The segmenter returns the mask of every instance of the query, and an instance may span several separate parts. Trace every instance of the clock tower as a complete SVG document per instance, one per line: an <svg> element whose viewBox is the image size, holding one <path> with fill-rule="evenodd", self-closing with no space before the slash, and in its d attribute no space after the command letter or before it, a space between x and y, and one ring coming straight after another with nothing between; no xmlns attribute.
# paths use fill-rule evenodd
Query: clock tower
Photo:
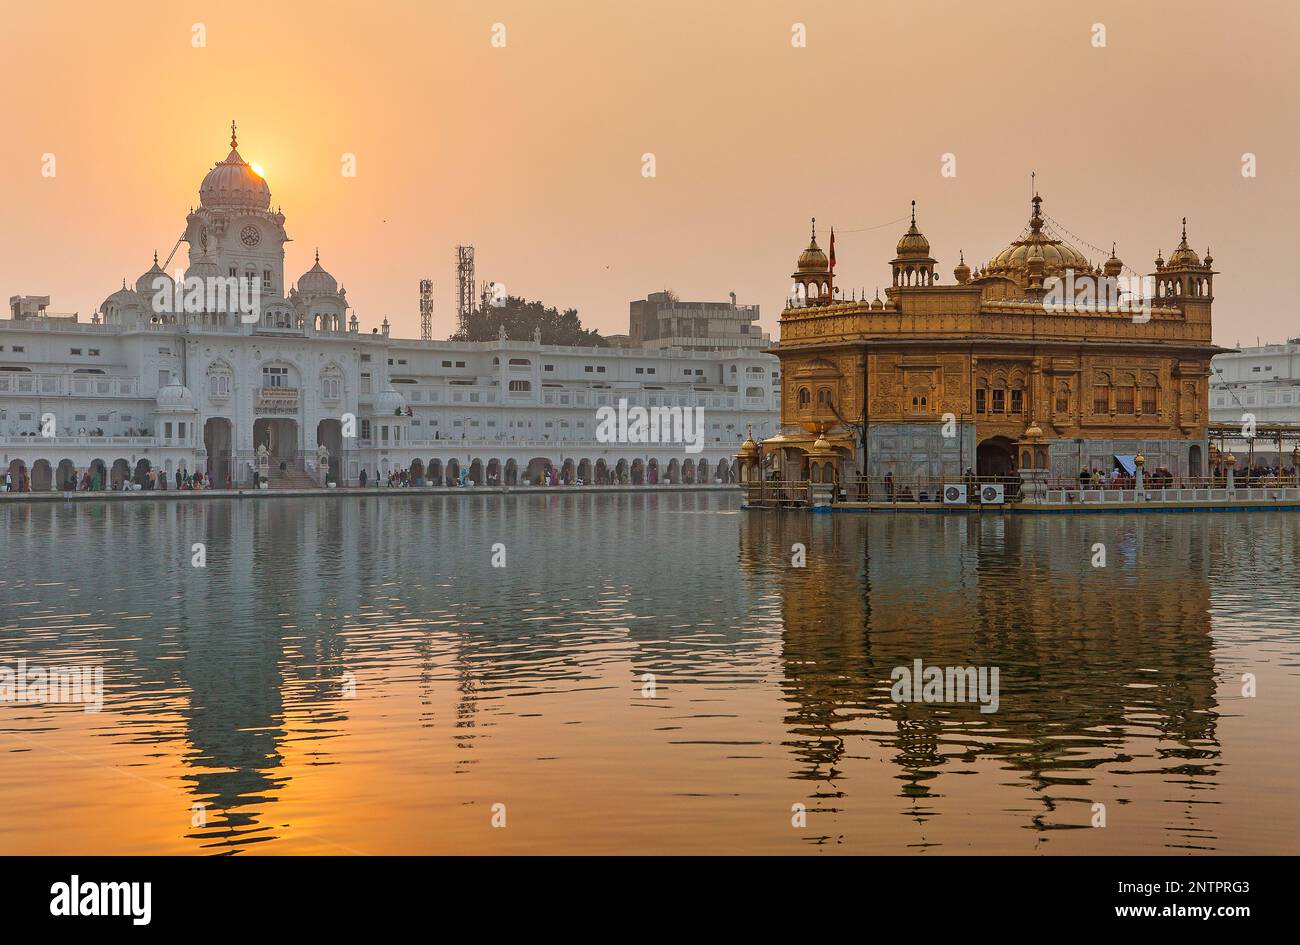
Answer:
<svg viewBox="0 0 1300 945"><path fill-rule="evenodd" d="M191 267L205 260L216 267L216 273L222 277L236 277L255 281L263 298L283 298L286 293L284 274L284 244L288 241L282 213L270 209L270 192L268 184L258 171L241 157L237 149L236 125L231 121L231 153L209 171L199 188L200 207L188 214L184 236L189 246L189 260Z"/></svg>

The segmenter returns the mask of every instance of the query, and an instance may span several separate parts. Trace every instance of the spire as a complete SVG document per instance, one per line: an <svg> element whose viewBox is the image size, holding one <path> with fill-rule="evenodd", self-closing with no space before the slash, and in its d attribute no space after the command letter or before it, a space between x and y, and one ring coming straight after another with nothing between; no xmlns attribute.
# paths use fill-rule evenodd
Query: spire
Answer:
<svg viewBox="0 0 1300 945"><path fill-rule="evenodd" d="M319 247L316 247L315 254L315 261L316 265L319 265Z"/></svg>
<svg viewBox="0 0 1300 945"><path fill-rule="evenodd" d="M915 217L916 202L914 198L911 202L911 224L914 228L916 222Z"/></svg>
<svg viewBox="0 0 1300 945"><path fill-rule="evenodd" d="M1185 244L1186 241L1186 219L1185 215L1182 219L1182 239Z"/></svg>
<svg viewBox="0 0 1300 945"><path fill-rule="evenodd" d="M155 268L158 264L158 254L155 248L153 255L153 261Z"/></svg>
<svg viewBox="0 0 1300 945"><path fill-rule="evenodd" d="M232 119L231 126L231 146L232 150L237 149L236 124L235 120Z"/></svg>
<svg viewBox="0 0 1300 945"><path fill-rule="evenodd" d="M816 227L815 225L816 221L815 216L811 218L811 242L815 244L816 236Z"/></svg>

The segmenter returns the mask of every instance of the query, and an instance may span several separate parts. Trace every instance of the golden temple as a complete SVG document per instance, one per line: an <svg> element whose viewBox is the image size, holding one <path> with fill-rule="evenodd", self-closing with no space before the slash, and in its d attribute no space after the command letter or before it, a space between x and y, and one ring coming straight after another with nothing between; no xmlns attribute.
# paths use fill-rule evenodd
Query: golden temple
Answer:
<svg viewBox="0 0 1300 945"><path fill-rule="evenodd" d="M781 315L779 342L771 350L781 359L783 432L759 445L749 439L738 454L743 476L838 483L852 476L939 479L964 475L1076 477L1083 468L1109 472L1116 457L1145 457L1146 466L1186 477L1206 476L1210 357L1222 350L1211 342L1214 262L1208 250L1203 259L1188 244L1184 219L1182 240L1167 261L1158 256L1149 276L1128 275L1114 252L1099 266L1060 236L1035 194L1030 218L1020 237L974 270L960 257L952 283L942 285L928 240L917 226L913 200L911 224L898 242L885 298L848 297L835 285L833 233L830 260L817 243L815 219L811 241L797 261L792 295Z"/></svg>

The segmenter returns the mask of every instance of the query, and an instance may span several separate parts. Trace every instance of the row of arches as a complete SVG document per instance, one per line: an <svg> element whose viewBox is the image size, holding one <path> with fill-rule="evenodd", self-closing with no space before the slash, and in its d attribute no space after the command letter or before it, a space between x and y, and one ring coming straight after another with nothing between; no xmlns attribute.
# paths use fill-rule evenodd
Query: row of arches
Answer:
<svg viewBox="0 0 1300 945"><path fill-rule="evenodd" d="M607 485L682 484L728 483L736 481L734 465L723 459L713 466L705 459L671 460L664 464L655 458L621 459L612 464L603 459L565 458L558 464L547 458L536 457L523 464L511 458L507 460L473 458L462 462L454 458L444 461L435 457L427 461L416 459L406 469L383 462L379 470L381 477L404 470L411 485L444 486L506 486L546 484L554 478L561 484Z"/></svg>
<svg viewBox="0 0 1300 945"><path fill-rule="evenodd" d="M56 463L47 459L37 459L29 466L21 459L13 459L7 468L12 491L38 492L92 489L96 491L119 491L125 480L143 487L154 467L149 459L140 459L133 464L128 459L118 458L109 465L104 459L95 459L87 466L79 466L71 460L65 458ZM177 470L169 459L160 470L170 478ZM189 473L183 462L179 468L183 475Z"/></svg>

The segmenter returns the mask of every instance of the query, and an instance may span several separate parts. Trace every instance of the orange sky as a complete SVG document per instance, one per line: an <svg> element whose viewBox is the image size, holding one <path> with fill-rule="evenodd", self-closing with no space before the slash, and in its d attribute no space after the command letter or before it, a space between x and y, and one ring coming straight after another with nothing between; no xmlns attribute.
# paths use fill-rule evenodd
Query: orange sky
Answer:
<svg viewBox="0 0 1300 945"><path fill-rule="evenodd" d="M51 294L53 310L89 313L125 278L133 280L174 244L205 171L228 152L228 121L238 119L241 154L262 166L290 233L286 274L296 280L319 243L322 261L344 284L365 328L389 316L398 335L418 335L418 280L435 278L435 337L445 337L454 323L454 246L475 244L481 278L501 280L509 292L579 309L586 325L625 333L629 300L669 286L686 298L725 299L728 291L763 307L763 325L773 331L811 215L837 228L837 285L872 289L885 281L901 225L850 232L903 217L912 198L947 283L961 247L976 266L1016 237L1028 216L1028 173L1036 169L1046 211L1084 240L1110 248L1141 273L1176 244L1182 215L1198 253L1211 244L1218 268L1215 341L1246 344L1300 334L1293 301L1299 188L1300 4L1289 2L923 2L919 0L721 0L436 2L220 4L146 3L124 8L98 3L6 5L0 43L8 84L0 149L0 295ZM808 48L791 48L791 24L806 24ZM1242 153L1257 154L1258 178L1241 177ZM342 153L357 154L357 178L340 175ZM641 177L642 153L656 154L658 177ZM956 154L957 177L939 175L945 152ZM206 24L207 48L190 45L195 22ZM1096 22L1106 24L1106 49L1090 45ZM40 176L46 152L57 158L57 178ZM496 22L506 25L506 48L489 44Z"/></svg>

